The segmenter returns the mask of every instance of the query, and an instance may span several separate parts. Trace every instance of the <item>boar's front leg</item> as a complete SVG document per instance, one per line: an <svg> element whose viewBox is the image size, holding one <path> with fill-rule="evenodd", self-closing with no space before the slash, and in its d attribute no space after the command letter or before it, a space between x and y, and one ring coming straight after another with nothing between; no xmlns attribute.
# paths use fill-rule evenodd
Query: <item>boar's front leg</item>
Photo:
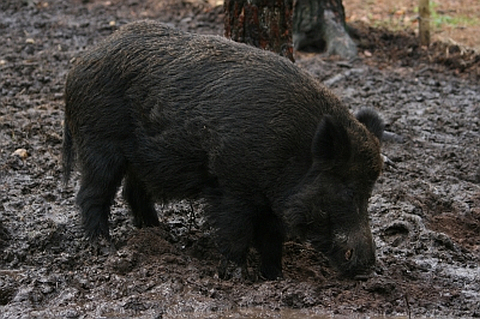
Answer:
<svg viewBox="0 0 480 319"><path fill-rule="evenodd" d="M228 260L232 261L242 268L246 269L246 259L249 247L253 244L261 256L261 266L260 271L262 276L270 280L276 279L282 276L281 267L282 249L285 233L282 222L276 215L274 215L270 208L265 206L255 206L249 201L244 200L231 196L225 196L223 195L210 202L209 217L213 227L216 228L216 233L217 241L220 251ZM224 269L220 269L220 276L224 277Z"/></svg>
<svg viewBox="0 0 480 319"><path fill-rule="evenodd" d="M285 229L282 220L272 212L270 208L264 208L255 216L254 235L254 244L261 257L261 273L264 278L271 280L282 278L282 255L283 243L285 239Z"/></svg>
<svg viewBox="0 0 480 319"><path fill-rule="evenodd" d="M215 230L216 243L220 252L225 258L220 267L219 272L219 276L224 279L232 276L231 272L228 268L228 260L236 264L244 273L246 270L246 259L248 250L253 238L253 216L251 208L243 202L229 196L225 196L221 191L215 188L214 195L209 198L209 206L207 210L208 218L211 225Z"/></svg>

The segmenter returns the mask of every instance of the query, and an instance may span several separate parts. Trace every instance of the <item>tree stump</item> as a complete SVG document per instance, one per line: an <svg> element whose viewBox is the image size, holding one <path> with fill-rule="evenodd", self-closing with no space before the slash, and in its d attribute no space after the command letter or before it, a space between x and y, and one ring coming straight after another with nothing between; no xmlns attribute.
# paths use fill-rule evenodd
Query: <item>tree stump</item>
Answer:
<svg viewBox="0 0 480 319"><path fill-rule="evenodd" d="M233 40L249 44L262 49L273 51L294 61L293 55L292 38L293 0L225 0L224 5L225 19L224 23L225 27L224 36Z"/></svg>

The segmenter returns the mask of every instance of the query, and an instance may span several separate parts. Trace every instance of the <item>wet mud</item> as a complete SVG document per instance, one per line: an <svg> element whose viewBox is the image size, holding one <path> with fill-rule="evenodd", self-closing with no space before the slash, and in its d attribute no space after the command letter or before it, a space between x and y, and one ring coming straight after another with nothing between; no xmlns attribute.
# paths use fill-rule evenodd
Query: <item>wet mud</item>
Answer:
<svg viewBox="0 0 480 319"><path fill-rule="evenodd" d="M364 317L391 316L418 317L480 317L480 59L474 52L437 43L427 49L418 46L413 34L406 32L392 33L357 24L354 30L360 54L358 60L342 61L312 53L296 53L296 63L311 72L335 92L354 112L365 106L376 108L386 120L388 130L402 138L383 144L383 153L389 160L375 188L370 204L371 222L377 248L377 263L373 276L361 281L340 278L330 267L327 260L305 243L290 241L284 247L284 280L273 281L218 278L217 268L221 259L211 238L211 231L203 221L202 202L182 202L157 205L162 227L149 229L135 229L124 200L118 195L110 218L114 248L105 242L93 245L84 239L74 198L78 185L78 174L66 188L61 182L61 151L64 80L74 57L124 24L141 18L153 18L192 32L222 35L222 10L203 3L120 0L104 1L6 1L0 4L0 150L0 318L208 318L229 317L236 314L236 318L265 318L331 315ZM252 251L249 260L250 271L255 272L258 256Z"/></svg>

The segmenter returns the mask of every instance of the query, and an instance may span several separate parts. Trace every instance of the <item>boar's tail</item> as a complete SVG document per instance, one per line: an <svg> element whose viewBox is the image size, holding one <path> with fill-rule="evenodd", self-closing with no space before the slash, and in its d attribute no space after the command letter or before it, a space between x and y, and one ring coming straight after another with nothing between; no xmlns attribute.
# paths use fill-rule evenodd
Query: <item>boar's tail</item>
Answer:
<svg viewBox="0 0 480 319"><path fill-rule="evenodd" d="M67 123L65 121L64 127L64 131L62 149L62 158L63 178L63 182L65 186L68 184L73 163L74 153L72 137L70 129Z"/></svg>

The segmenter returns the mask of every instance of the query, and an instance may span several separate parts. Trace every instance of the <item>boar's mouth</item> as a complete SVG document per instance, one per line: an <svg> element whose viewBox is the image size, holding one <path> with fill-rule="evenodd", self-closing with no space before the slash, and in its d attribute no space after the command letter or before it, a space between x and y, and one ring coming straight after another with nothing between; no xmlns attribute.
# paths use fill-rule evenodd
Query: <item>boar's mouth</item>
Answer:
<svg viewBox="0 0 480 319"><path fill-rule="evenodd" d="M344 240L338 241L338 237L335 242L322 240L310 240L313 246L319 251L325 254L334 268L344 277L357 280L364 280L370 276L375 264L375 245L373 240L369 241Z"/></svg>

